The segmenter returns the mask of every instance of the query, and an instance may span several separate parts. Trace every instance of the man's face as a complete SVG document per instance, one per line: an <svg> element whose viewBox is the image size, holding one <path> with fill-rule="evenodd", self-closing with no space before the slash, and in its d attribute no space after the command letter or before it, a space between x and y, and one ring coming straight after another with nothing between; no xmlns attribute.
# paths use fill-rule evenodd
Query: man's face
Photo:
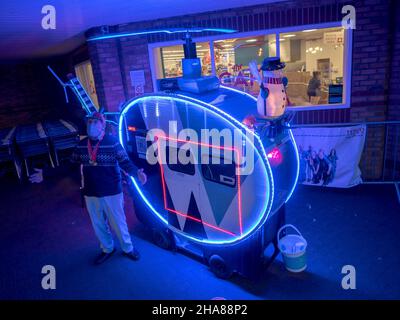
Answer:
<svg viewBox="0 0 400 320"><path fill-rule="evenodd" d="M102 134L104 130L104 128L103 124L100 120L94 119L88 119L87 126L87 132L90 138L95 138L95 139L99 138Z"/></svg>

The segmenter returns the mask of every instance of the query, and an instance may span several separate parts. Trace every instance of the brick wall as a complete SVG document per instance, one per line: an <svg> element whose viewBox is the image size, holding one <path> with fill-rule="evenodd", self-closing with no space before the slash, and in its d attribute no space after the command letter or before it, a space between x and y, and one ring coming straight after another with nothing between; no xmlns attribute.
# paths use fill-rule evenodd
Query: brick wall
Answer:
<svg viewBox="0 0 400 320"><path fill-rule="evenodd" d="M350 121L357 122L385 121L389 119L389 108L394 110L399 107L389 103L389 98L393 89L389 87L393 75L392 66L392 61L400 52L394 48L394 34L397 16L393 14L398 1L373 0L355 1L357 17L357 28L354 33L353 49L352 91L351 98ZM366 144L361 164L361 168L365 178L375 179L380 178L384 166L385 140L386 130L392 131L393 127L379 126L368 127ZM385 149L389 152L395 148L393 139L388 141Z"/></svg>
<svg viewBox="0 0 400 320"><path fill-rule="evenodd" d="M144 88L144 92L153 92L151 71L150 70L150 64L148 56L148 41L144 38L136 38L132 37L130 38L121 39L120 46L121 52L120 59L121 59L123 82L125 85L125 90L127 98L131 98L135 96L134 88L131 84L130 71L135 70L144 70L145 74L145 79L146 83Z"/></svg>
<svg viewBox="0 0 400 320"><path fill-rule="evenodd" d="M395 18L399 16L397 0L365 0L343 1L336 0L318 1L311 0L297 0L212 12L113 26L113 32L129 31L147 29L199 26L204 27L223 27L236 29L240 32L337 21L342 19L341 9L344 4L355 5L357 18L353 39L351 109L344 109L297 112L294 121L299 124L348 122L381 121L388 119L399 119L399 88L400 84L399 73L400 64L398 23ZM132 37L90 42L89 47L100 104L111 110L118 110L122 102L134 96L129 75L130 70L145 69L146 83L145 93L153 91L149 66L147 43L176 40L181 38L181 34L155 34L136 38ZM367 144L363 155L362 170L365 179L378 179L382 171L384 152L384 140L386 131L384 127L375 127L368 130ZM395 149L395 139L391 139L386 147L387 151ZM88 31L87 35L92 35L100 32L99 27Z"/></svg>
<svg viewBox="0 0 400 320"><path fill-rule="evenodd" d="M82 126L82 109L71 93L69 95L70 99L70 103L66 105L63 89L47 69L48 64L52 67L60 77L66 80L66 74L72 72L75 64L88 59L88 55L84 46L67 55L50 59L43 59L21 62L17 61L0 63L0 129L26 124L33 123L46 119L53 118L63 118L68 119Z"/></svg>
<svg viewBox="0 0 400 320"><path fill-rule="evenodd" d="M400 15L400 2L395 1L391 11L392 14L391 19L393 31L391 57L391 65L390 67L391 71L388 86L389 84L388 120L400 120L400 23L396 23L396 19L399 19ZM387 160L385 166L385 170L384 174L387 179L400 178L400 126L396 125L388 126L387 135L387 146L386 150L387 154Z"/></svg>
<svg viewBox="0 0 400 320"><path fill-rule="evenodd" d="M18 65L0 65L0 74L2 75L0 79L0 128L6 128L15 125L37 120L49 114L51 110L48 101L40 98L44 93L40 83L41 68L30 64L20 64Z"/></svg>
<svg viewBox="0 0 400 320"><path fill-rule="evenodd" d="M124 92L124 86L122 82L122 74L118 47L119 39L110 39L102 41L88 43L89 53L92 65L93 73L95 81L96 89L100 106L109 111L118 111L120 106L127 98Z"/></svg>

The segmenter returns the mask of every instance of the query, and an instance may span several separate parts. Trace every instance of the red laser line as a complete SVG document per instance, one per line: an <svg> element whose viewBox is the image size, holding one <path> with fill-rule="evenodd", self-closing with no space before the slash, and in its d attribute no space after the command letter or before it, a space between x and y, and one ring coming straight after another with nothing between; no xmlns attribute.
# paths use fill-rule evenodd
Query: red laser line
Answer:
<svg viewBox="0 0 400 320"><path fill-rule="evenodd" d="M243 231L242 220L242 210L241 191L241 181L239 172L237 175L238 183L238 205L239 219L239 223L240 233L242 236ZM239 153L240 152L236 151L237 159L237 169L240 170L239 166L240 156L239 158Z"/></svg>
<svg viewBox="0 0 400 320"><path fill-rule="evenodd" d="M170 211L179 215L203 224L209 227L225 233L229 234L233 236L235 236L235 234L229 231L215 226L205 222L199 219L194 217L180 212L169 208L166 208L166 210Z"/></svg>
<svg viewBox="0 0 400 320"><path fill-rule="evenodd" d="M233 147L215 146L217 145L208 144L200 142L196 142L188 140L179 139L173 138L166 136L156 136L159 138L163 138L167 140L171 140L179 142L188 143L205 146L220 149L225 149L233 151L237 151L237 149Z"/></svg>
<svg viewBox="0 0 400 320"><path fill-rule="evenodd" d="M166 200L166 192L165 187L164 172L160 156L160 143L158 139L157 140L158 154L158 158L160 166L161 172L162 181L163 195L164 201L164 205L165 209L167 207Z"/></svg>

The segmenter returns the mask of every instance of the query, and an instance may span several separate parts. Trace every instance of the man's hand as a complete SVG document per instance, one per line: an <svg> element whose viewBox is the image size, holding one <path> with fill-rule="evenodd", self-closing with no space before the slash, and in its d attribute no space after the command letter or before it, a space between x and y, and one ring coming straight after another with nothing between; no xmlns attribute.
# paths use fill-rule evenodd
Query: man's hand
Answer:
<svg viewBox="0 0 400 320"><path fill-rule="evenodd" d="M147 176L144 172L144 169L142 168L140 169L138 169L137 173L139 181L140 181L143 186L147 181Z"/></svg>
<svg viewBox="0 0 400 320"><path fill-rule="evenodd" d="M35 173L29 176L29 179L31 183L41 183L43 180L43 170L41 169L34 168L35 172Z"/></svg>

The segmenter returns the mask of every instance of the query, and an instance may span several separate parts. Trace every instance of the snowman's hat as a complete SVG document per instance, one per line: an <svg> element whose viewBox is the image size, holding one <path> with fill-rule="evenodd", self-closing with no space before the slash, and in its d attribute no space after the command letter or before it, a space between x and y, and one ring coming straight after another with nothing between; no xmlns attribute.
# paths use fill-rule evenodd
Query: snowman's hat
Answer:
<svg viewBox="0 0 400 320"><path fill-rule="evenodd" d="M282 69L285 67L285 63L280 61L280 58L278 57L269 57L264 59L261 68L261 70L266 71L270 71Z"/></svg>

